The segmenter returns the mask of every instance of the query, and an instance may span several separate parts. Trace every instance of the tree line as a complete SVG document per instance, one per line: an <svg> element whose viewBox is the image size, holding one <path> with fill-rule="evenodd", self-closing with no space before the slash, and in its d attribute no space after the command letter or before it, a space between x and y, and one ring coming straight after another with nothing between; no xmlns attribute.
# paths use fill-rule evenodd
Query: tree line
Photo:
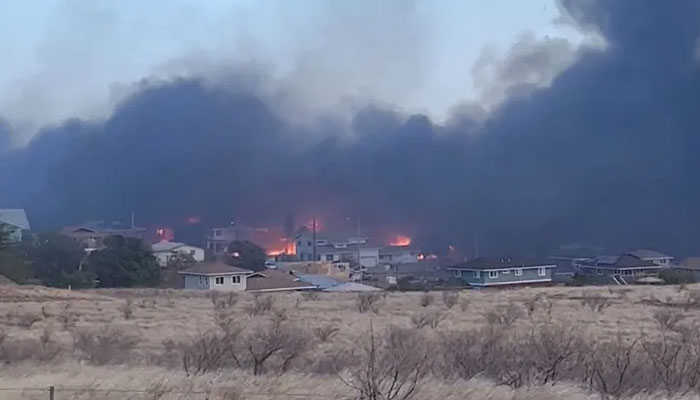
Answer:
<svg viewBox="0 0 700 400"><path fill-rule="evenodd" d="M27 235L19 245L1 245L0 250L0 274L19 284L36 284L54 287L88 288L99 287L133 287L156 286L160 283L160 268L150 248L139 239L114 236L105 239L105 248L87 253L73 238L57 233L41 233L34 235Z"/></svg>

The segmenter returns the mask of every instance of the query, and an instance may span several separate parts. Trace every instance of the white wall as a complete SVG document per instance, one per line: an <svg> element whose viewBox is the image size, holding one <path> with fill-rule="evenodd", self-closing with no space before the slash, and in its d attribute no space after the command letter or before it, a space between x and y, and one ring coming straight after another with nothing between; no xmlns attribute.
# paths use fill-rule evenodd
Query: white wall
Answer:
<svg viewBox="0 0 700 400"><path fill-rule="evenodd" d="M213 275L206 276L200 275L189 275L185 274L184 277L185 282L184 287L186 289L201 290L211 290L235 292L242 292L246 290L247 284L247 275L243 274ZM217 284L217 277L224 281L222 284ZM238 280L238 282L234 282L234 278Z"/></svg>
<svg viewBox="0 0 700 400"><path fill-rule="evenodd" d="M168 260L172 257L177 253L184 254L191 254L195 261L198 262L204 261L205 257L204 249L193 246L186 245L176 248L175 250L171 251L155 252L154 255L157 259L160 266L167 266Z"/></svg>
<svg viewBox="0 0 700 400"><path fill-rule="evenodd" d="M368 267L375 267L378 265L379 253L379 248L359 248L359 262L361 266Z"/></svg>

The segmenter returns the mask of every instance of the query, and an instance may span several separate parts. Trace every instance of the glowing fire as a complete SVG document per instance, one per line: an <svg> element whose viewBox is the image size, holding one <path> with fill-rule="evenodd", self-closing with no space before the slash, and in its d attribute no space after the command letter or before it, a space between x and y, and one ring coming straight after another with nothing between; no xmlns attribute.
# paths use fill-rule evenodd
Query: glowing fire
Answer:
<svg viewBox="0 0 700 400"><path fill-rule="evenodd" d="M268 256L276 256L285 254L288 255L292 255L296 254L296 249L295 242L292 240L288 241L287 239L280 239L283 243L279 246L271 247L273 248L268 248L266 252Z"/></svg>
<svg viewBox="0 0 700 400"><path fill-rule="evenodd" d="M409 246L411 243L411 238L407 236L399 234L398 234L394 240L389 244L392 246Z"/></svg>

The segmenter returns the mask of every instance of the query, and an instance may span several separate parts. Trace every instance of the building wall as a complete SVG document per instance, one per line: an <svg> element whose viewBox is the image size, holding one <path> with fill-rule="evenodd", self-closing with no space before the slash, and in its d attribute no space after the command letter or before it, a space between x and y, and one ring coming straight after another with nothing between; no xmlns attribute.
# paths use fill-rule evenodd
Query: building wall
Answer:
<svg viewBox="0 0 700 400"><path fill-rule="evenodd" d="M397 264L415 263L418 262L418 251L413 251L408 250L404 251L396 251L389 253L385 253L379 252L379 257L380 263Z"/></svg>
<svg viewBox="0 0 700 400"><path fill-rule="evenodd" d="M543 268L544 272L543 276L539 275L538 268L521 268L522 275L517 275L516 272L519 269L503 269L492 272L488 271L478 271L477 275L472 271L461 271L461 279L469 284L480 286L502 285L522 283L532 282L551 281L553 268Z"/></svg>
<svg viewBox="0 0 700 400"><path fill-rule="evenodd" d="M204 261L205 258L204 249L192 246L182 246L173 251L161 252L157 252L153 254L157 258L159 265L163 266L167 266L168 260L176 254L174 253L187 254L191 254L195 261L199 262Z"/></svg>
<svg viewBox="0 0 700 400"><path fill-rule="evenodd" d="M299 260L306 261L313 261L313 238L311 234L301 234L303 235L298 235L295 239L296 252Z"/></svg>
<svg viewBox="0 0 700 400"><path fill-rule="evenodd" d="M193 275L184 275L184 289L205 290L229 291L238 292L242 292L246 290L246 275L238 274L234 275L228 274L230 275L213 275L209 276ZM223 284L217 284L217 277L223 280ZM238 279L241 283L234 283L233 279Z"/></svg>
<svg viewBox="0 0 700 400"><path fill-rule="evenodd" d="M5 239L5 243L20 243L22 240L22 229L11 225L5 224L0 224L0 229L6 232L7 236Z"/></svg>
<svg viewBox="0 0 700 400"><path fill-rule="evenodd" d="M379 254L379 248L359 248L359 262L362 266L370 268L378 266Z"/></svg>

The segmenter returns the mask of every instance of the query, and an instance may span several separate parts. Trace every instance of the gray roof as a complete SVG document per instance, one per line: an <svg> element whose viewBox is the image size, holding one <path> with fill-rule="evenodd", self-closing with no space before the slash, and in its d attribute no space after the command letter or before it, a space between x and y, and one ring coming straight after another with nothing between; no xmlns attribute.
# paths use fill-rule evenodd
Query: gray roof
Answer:
<svg viewBox="0 0 700 400"><path fill-rule="evenodd" d="M315 286L320 289L325 289L336 286L341 284L342 282L335 279L331 277L325 275L315 274L296 274L294 275L303 281Z"/></svg>
<svg viewBox="0 0 700 400"><path fill-rule="evenodd" d="M177 272L180 274L199 275L221 275L244 274L252 274L253 271L229 265L219 261L212 262L200 262L185 270Z"/></svg>
<svg viewBox="0 0 700 400"><path fill-rule="evenodd" d="M481 257L450 267L447 269L485 270L510 269L522 268L547 267L554 267L554 264L550 261L540 261L531 259L511 257L503 257L499 258L495 257Z"/></svg>
<svg viewBox="0 0 700 400"><path fill-rule="evenodd" d="M588 260L584 261L581 265L588 267L611 268L626 268L659 267L659 266L650 261L643 260L635 256L628 254L624 254L620 256L601 256Z"/></svg>
<svg viewBox="0 0 700 400"><path fill-rule="evenodd" d="M670 256L653 250L643 249L637 249L637 250L627 253L638 258L643 259L666 258L673 258Z"/></svg>
<svg viewBox="0 0 700 400"><path fill-rule="evenodd" d="M194 247L199 248L196 246L189 245L185 243L162 241L152 245L153 252L168 252L184 246Z"/></svg>
<svg viewBox="0 0 700 400"><path fill-rule="evenodd" d="M132 227L129 225L124 224L120 222L111 222L92 220L76 226L70 226L63 229L62 232L68 234L75 231L82 230L88 230L92 232L107 234L116 232L131 231L144 231L147 229L140 227Z"/></svg>
<svg viewBox="0 0 700 400"><path fill-rule="evenodd" d="M22 229L27 230L31 229L25 211L22 209L0 209L0 223L14 226Z"/></svg>
<svg viewBox="0 0 700 400"><path fill-rule="evenodd" d="M382 289L375 287L359 283L353 282L348 282L329 288L322 290L328 292L362 292L381 291Z"/></svg>
<svg viewBox="0 0 700 400"><path fill-rule="evenodd" d="M291 274L281 271L269 269L252 274L248 277L246 283L246 291L253 292L278 291L283 291L309 289L315 289L315 286L306 282Z"/></svg>

